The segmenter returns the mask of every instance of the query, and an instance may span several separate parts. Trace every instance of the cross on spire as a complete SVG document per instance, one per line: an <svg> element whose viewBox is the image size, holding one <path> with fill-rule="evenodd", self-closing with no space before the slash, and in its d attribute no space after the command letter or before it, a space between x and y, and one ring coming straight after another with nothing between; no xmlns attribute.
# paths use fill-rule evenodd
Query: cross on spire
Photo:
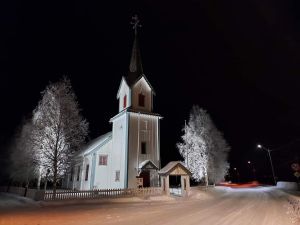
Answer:
<svg viewBox="0 0 300 225"><path fill-rule="evenodd" d="M130 24L134 25L132 27L134 30L136 36L137 32L138 27L142 27L142 24L141 26L140 21L137 15L134 15L132 18L132 20Z"/></svg>

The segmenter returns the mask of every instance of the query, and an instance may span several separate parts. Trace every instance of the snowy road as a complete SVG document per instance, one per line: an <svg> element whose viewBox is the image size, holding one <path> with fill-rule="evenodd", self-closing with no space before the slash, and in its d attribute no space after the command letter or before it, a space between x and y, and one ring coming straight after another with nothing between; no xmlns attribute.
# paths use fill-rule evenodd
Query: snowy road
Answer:
<svg viewBox="0 0 300 225"><path fill-rule="evenodd" d="M81 204L62 206L47 206L35 208L21 209L13 211L7 210L0 212L0 225L21 224L35 224L44 225L51 224L70 225L89 224L93 225L100 224L126 224L130 225L145 224L157 224L172 225L176 224L195 225L203 224L212 225L278 225L282 225L291 224L286 211L287 197L284 193L273 188L260 187L256 188L236 189L227 188L205 191L194 190L190 199L183 199L179 198L172 201L149 201L126 203L103 203Z"/></svg>

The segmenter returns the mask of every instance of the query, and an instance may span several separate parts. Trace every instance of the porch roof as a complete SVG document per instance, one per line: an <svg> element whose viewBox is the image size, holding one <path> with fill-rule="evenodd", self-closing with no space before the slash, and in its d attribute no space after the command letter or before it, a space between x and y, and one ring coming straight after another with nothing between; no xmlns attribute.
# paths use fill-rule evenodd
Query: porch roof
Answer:
<svg viewBox="0 0 300 225"><path fill-rule="evenodd" d="M186 168L183 162L179 161L171 161L164 167L159 171L158 172L159 175L167 176L171 174L178 175L187 175L191 176L192 175L190 171Z"/></svg>
<svg viewBox="0 0 300 225"><path fill-rule="evenodd" d="M150 160L146 160L140 163L139 164L139 169L153 169L158 170L158 167Z"/></svg>

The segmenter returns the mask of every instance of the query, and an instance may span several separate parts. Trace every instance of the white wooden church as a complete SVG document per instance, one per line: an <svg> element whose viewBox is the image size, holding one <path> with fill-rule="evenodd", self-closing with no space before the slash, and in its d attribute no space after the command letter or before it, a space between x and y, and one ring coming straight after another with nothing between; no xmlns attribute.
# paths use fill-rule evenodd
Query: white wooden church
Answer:
<svg viewBox="0 0 300 225"><path fill-rule="evenodd" d="M135 21L134 26L135 34L128 74L126 77L122 77L117 95L119 110L118 114L112 117L109 122L112 124L112 131L105 134L95 139L89 143L79 152L74 156L72 168L63 183L66 188L81 190L121 188L135 188L139 186L147 187L152 186L159 186L159 180L158 171L160 168L160 122L161 116L153 112L153 98L155 93L153 88L143 72L140 52L137 35L138 19L134 17Z"/></svg>

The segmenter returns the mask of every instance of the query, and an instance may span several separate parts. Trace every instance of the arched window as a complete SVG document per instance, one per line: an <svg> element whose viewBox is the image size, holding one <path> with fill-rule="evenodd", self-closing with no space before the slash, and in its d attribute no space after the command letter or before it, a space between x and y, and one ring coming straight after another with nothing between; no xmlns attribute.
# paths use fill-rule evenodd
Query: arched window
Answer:
<svg viewBox="0 0 300 225"><path fill-rule="evenodd" d="M144 96L141 92L138 97L138 102L139 106L144 107L145 105L145 94Z"/></svg>
<svg viewBox="0 0 300 225"><path fill-rule="evenodd" d="M127 95L124 95L123 100L123 108L126 108L127 104Z"/></svg>

